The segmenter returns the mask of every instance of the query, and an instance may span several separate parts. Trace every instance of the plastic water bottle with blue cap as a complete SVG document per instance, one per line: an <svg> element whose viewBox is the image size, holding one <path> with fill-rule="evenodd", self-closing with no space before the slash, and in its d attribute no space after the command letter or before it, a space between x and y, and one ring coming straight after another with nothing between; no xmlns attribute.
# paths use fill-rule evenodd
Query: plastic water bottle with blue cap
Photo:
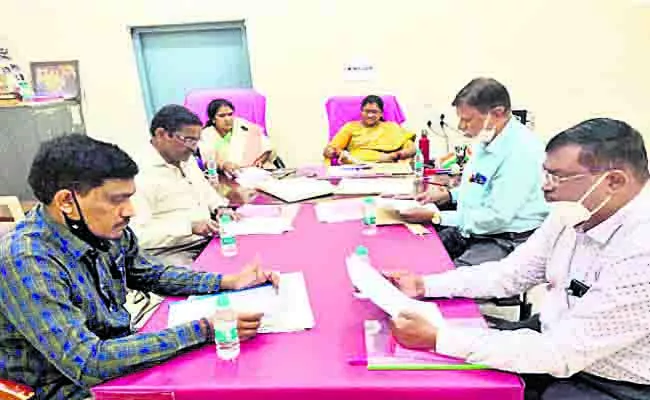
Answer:
<svg viewBox="0 0 650 400"><path fill-rule="evenodd" d="M240 345L237 328L237 316L231 306L230 299L227 294L217 296L216 312L213 323L216 347L216 352L219 359L224 360L235 360L240 353Z"/></svg>
<svg viewBox="0 0 650 400"><path fill-rule="evenodd" d="M219 219L219 227L221 250L222 255L226 257L231 257L237 255L238 251L236 239L231 227L232 221L231 215L227 214L223 214Z"/></svg>
<svg viewBox="0 0 650 400"><path fill-rule="evenodd" d="M375 199L371 197L368 197L363 199L363 229L362 233L365 235L374 235L377 233L376 216L376 203Z"/></svg>

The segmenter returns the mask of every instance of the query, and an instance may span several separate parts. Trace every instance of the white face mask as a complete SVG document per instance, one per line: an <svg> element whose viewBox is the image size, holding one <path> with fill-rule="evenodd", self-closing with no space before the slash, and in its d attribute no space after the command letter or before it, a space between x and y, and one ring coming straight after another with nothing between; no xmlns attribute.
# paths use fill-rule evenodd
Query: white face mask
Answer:
<svg viewBox="0 0 650 400"><path fill-rule="evenodd" d="M490 121L491 117L489 114L485 121L484 125L482 129L476 137L476 138L479 142L487 144L491 142L494 138L496 134L496 128L495 126L489 129L487 127Z"/></svg>
<svg viewBox="0 0 650 400"><path fill-rule="evenodd" d="M574 227L589 220L592 216L604 207L611 199L611 195L604 200L593 210L589 210L583 203L588 196L601 184L608 175L607 173L599 178L585 193L578 201L562 201L550 202L551 209L550 217L554 218L564 226L567 227Z"/></svg>

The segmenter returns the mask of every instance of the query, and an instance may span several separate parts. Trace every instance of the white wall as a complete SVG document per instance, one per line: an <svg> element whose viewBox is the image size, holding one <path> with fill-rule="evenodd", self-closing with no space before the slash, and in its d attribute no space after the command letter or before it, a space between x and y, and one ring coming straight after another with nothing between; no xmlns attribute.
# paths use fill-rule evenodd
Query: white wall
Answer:
<svg viewBox="0 0 650 400"><path fill-rule="evenodd" d="M148 140L147 124L128 27L132 26L246 20L254 86L267 96L269 131L282 156L292 164L316 162L328 135L324 107L325 97L337 94L393 93L401 100L411 129L420 130L427 118L436 118L440 112L453 113L448 105L459 88L476 76L493 76L509 87L515 106L528 108L535 113L538 133L547 136L593 115L622 118L650 137L650 121L647 117L647 97L650 92L650 3L638 0L322 0L241 0L226 2L210 0L56 0L2 0L0 35L8 38L16 56L26 69L29 61L79 59L86 102L85 114L89 135L118 143L133 154ZM376 81L353 83L342 81L342 64L358 56L368 58L378 68Z"/></svg>

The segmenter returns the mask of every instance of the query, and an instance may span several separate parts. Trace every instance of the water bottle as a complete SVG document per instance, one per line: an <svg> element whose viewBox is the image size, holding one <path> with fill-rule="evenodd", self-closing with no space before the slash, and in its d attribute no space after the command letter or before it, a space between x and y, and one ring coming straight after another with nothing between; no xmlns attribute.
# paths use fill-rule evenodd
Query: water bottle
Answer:
<svg viewBox="0 0 650 400"><path fill-rule="evenodd" d="M232 223L232 218L229 214L225 214L220 217L219 222L220 241L221 247L221 252L223 256L228 257L236 256L238 252L236 240L235 236L230 228L230 224Z"/></svg>
<svg viewBox="0 0 650 400"><path fill-rule="evenodd" d="M430 157L429 158L430 148L430 144L426 130L422 130L420 138L418 142L418 149L420 150L423 157L423 162L425 163L429 161Z"/></svg>
<svg viewBox="0 0 650 400"><path fill-rule="evenodd" d="M423 178L424 174L424 157L422 151L418 148L414 157L414 169L415 177L418 178Z"/></svg>
<svg viewBox="0 0 650 400"><path fill-rule="evenodd" d="M375 199L371 197L368 197L363 200L363 222L364 228L362 232L365 235L373 235L377 233L376 218L376 204Z"/></svg>
<svg viewBox="0 0 650 400"><path fill-rule="evenodd" d="M421 150L417 148L414 160L414 171L415 175L414 184L414 194L416 196L424 190L424 157Z"/></svg>
<svg viewBox="0 0 650 400"><path fill-rule="evenodd" d="M213 185L215 185L219 183L219 179L216 160L210 157L207 161L206 165L208 181Z"/></svg>
<svg viewBox="0 0 650 400"><path fill-rule="evenodd" d="M217 357L222 360L235 360L240 353L240 346L237 329L237 318L236 314L232 308L227 294L217 295L217 308L213 323L215 338Z"/></svg>

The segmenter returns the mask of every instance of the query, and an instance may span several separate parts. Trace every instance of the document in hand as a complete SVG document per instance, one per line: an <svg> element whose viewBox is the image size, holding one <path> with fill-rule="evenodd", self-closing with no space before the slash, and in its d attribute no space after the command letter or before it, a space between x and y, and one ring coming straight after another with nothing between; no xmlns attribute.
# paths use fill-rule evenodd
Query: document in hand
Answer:
<svg viewBox="0 0 650 400"><path fill-rule="evenodd" d="M427 302L420 301L410 298L393 285L380 273L368 263L363 261L357 257L351 256L346 259L347 271L350 279L353 286L357 288L361 293L393 318L395 318L403 311L410 311L420 314L436 327L444 326L445 322L436 304Z"/></svg>
<svg viewBox="0 0 650 400"><path fill-rule="evenodd" d="M487 369L487 366L478 364L470 364L461 359L441 355L434 352L408 349L395 342L391 334L386 320L365 320L364 326L367 366L369 370L464 370ZM451 319L448 323L453 324L455 320ZM475 322L482 323L480 318Z"/></svg>
<svg viewBox="0 0 650 400"><path fill-rule="evenodd" d="M318 197L329 195L333 193L335 188L332 184L327 181L307 178L303 177L290 178L279 180L272 179L261 182L256 186L257 189L272 195L286 202L295 202Z"/></svg>
<svg viewBox="0 0 650 400"><path fill-rule="evenodd" d="M211 316L216 310L217 297L225 294L229 296L233 307L236 312L264 313L261 325L257 332L264 333L293 332L313 328L315 323L313 314L310 304L304 277L302 272L281 273L279 289L277 293L272 286L266 285L254 288L211 295L201 296L192 296L184 301L169 303L168 328L202 318Z"/></svg>

